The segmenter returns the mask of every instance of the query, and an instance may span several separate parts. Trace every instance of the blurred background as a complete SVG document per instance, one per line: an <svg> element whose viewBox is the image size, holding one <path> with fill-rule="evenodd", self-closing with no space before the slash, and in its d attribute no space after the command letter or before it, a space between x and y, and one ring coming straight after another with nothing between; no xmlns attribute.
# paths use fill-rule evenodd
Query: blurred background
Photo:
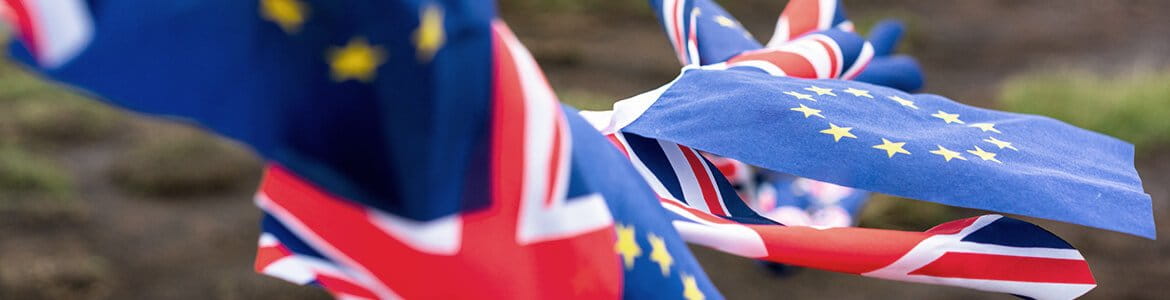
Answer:
<svg viewBox="0 0 1170 300"><path fill-rule="evenodd" d="M6 61L0 61L0 299L325 299L327 294L255 274L251 271L260 214L250 201L260 175L260 161L244 148L181 124L129 114L44 82ZM901 18L909 29L900 51L917 57L927 73L927 91L976 106L1047 115L1132 142L1137 146L1137 167L1152 198L1161 238L1158 242L1112 232L1031 219L1079 247L1087 258L1100 285L1086 299L1152 299L1170 296L1170 119L1170 11L1170 2L1073 0L1051 1L845 1L847 12L862 32L882 18ZM607 109L612 102L657 87L677 75L679 67L656 20L643 1L561 0L502 0L503 17L534 54L563 100L581 109ZM1011 298L1006 296L953 288L893 282L808 270L783 278L769 275L753 261L700 248L693 248L717 286L730 299L828 298ZM861 223L868 227L915 230L982 212L878 195L865 209ZM718 1L759 38L766 40L785 1L765 0Z"/></svg>

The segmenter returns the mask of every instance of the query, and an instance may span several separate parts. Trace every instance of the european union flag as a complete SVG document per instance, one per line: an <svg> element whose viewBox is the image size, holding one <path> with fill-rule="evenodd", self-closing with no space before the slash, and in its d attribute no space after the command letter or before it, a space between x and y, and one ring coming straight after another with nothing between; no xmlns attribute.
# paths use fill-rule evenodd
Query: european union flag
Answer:
<svg viewBox="0 0 1170 300"><path fill-rule="evenodd" d="M687 69L669 85L615 104L616 125L627 124L622 131L682 144L772 170L863 189L946 204L1018 214L1081 224L1153 238L1155 234L1149 195L1145 194L1133 165L1133 145L1045 117L994 111L964 105L936 95L906 93L892 89L853 81L800 79L772 76L753 68L717 66Z"/></svg>

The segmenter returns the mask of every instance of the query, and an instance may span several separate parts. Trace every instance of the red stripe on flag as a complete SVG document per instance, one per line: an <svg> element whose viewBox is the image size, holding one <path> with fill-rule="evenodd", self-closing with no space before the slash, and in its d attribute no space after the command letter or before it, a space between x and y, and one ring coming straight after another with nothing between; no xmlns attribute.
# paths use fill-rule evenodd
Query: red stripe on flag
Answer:
<svg viewBox="0 0 1170 300"><path fill-rule="evenodd" d="M659 197L660 203L682 209L688 212L698 218L704 221L717 224L741 224L724 218L715 216L710 213L702 211L678 202L679 201Z"/></svg>
<svg viewBox="0 0 1170 300"><path fill-rule="evenodd" d="M325 274L317 273L315 278L318 283L332 294L335 298L342 299L350 299L342 296L359 297L363 299L378 299L377 295L370 291L364 287L353 282L340 277L336 277Z"/></svg>
<svg viewBox="0 0 1170 300"><path fill-rule="evenodd" d="M873 271L887 266L895 262L932 234L925 233L882 230L850 227L846 228L817 229L810 227L758 225L745 225L760 234L768 250L769 256L764 259L771 261L831 271L858 274Z"/></svg>
<svg viewBox="0 0 1170 300"><path fill-rule="evenodd" d="M630 155L624 144L621 141L616 135L617 134L610 134L606 135L607 139L625 155L629 159Z"/></svg>
<svg viewBox="0 0 1170 300"><path fill-rule="evenodd" d="M261 191L284 212L268 211L286 224L296 221L304 226L288 226L306 241L313 242L310 234L320 238L319 243L325 243L340 252L324 251L326 255L350 268L361 268L369 271L378 281L389 286L393 283L392 289L405 296L414 295L427 295L434 286L424 278L435 278L441 274L438 270L455 267L450 260L442 260L435 256L426 255L391 237L368 221L369 217L362 207L327 194L279 166L271 166L261 186ZM350 260L340 259L339 254ZM413 270L406 273L400 270Z"/></svg>
<svg viewBox="0 0 1170 300"><path fill-rule="evenodd" d="M948 278L960 278L1049 283L1085 284L1096 284L1095 280L1092 275L1088 265L1084 260L1013 256L972 253L949 252L929 264L909 273L909 275L924 275Z"/></svg>
<svg viewBox="0 0 1170 300"><path fill-rule="evenodd" d="M966 228L971 225L981 217L976 216L964 219L956 220L937 225L926 231L926 233L937 234L955 234Z"/></svg>
<svg viewBox="0 0 1170 300"><path fill-rule="evenodd" d="M828 43L824 41L819 39L815 39L824 49L829 58L830 64L830 73L828 78L838 78L841 74L841 70L839 70L840 66L838 64L839 57L832 47Z"/></svg>
<svg viewBox="0 0 1170 300"><path fill-rule="evenodd" d="M700 187L704 199L710 212L716 215L723 216L728 216L723 208L717 191L712 183L713 180L706 170L703 161L698 158L693 149L678 144L678 146L689 164L697 182Z"/></svg>
<svg viewBox="0 0 1170 300"><path fill-rule="evenodd" d="M789 23L789 40L796 37L812 31L816 30L819 23L820 13L819 1L813 0L794 0L789 2L783 13L788 19Z"/></svg>
<svg viewBox="0 0 1170 300"><path fill-rule="evenodd" d="M261 247L257 248L257 253L254 264L254 270L259 273L262 273L264 269L277 260L282 259L291 255L291 253L287 248L280 244L276 244L278 245Z"/></svg>
<svg viewBox="0 0 1170 300"><path fill-rule="evenodd" d="M675 46L681 62L687 65L687 51L685 47L685 43L681 34L683 30L678 17L680 8L679 4L685 0L676 0L670 12L671 16L670 17L676 44Z"/></svg>
<svg viewBox="0 0 1170 300"><path fill-rule="evenodd" d="M38 42L40 39L39 29L33 19L33 12L30 11L31 7L25 4L23 0L5 0L8 5L12 10L16 18L14 26L18 29L25 44L32 54L37 55L40 47Z"/></svg>
<svg viewBox="0 0 1170 300"><path fill-rule="evenodd" d="M812 63L805 57L799 54L780 50L767 50L765 51L759 51L749 52L739 55L728 60L728 64L750 60L756 60L765 61L774 65L784 71L790 77L810 79L816 79L818 76Z"/></svg>

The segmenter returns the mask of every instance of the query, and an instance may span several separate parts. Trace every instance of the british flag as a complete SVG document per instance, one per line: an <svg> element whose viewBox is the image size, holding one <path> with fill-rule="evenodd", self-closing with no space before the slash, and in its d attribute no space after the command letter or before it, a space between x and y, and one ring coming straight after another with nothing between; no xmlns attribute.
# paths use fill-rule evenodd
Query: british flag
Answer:
<svg viewBox="0 0 1170 300"><path fill-rule="evenodd" d="M255 201L266 214L255 267L257 271L300 284L311 284L323 287L339 298L379 299L392 298L473 298L493 295L519 299L610 298L625 294L673 298L677 296L655 295L655 291L678 284L681 296L687 281L662 282L663 275L643 276L644 268L628 268L625 272L614 256L615 217L606 201L628 201L613 208L619 225L647 229L653 228L654 216L636 212L623 215L624 205L637 204L640 184L594 186L588 170L581 171L580 160L601 161L588 146L589 139L574 135L563 111L532 58L501 22L493 26L496 86L492 121L491 180L492 201L489 207L426 222L414 221L349 202L329 193L277 165L269 167ZM696 292L717 299L717 293L677 238L670 240L671 232L650 231L661 240L671 243L669 270L676 277L686 276ZM460 288L447 288L443 282L460 282Z"/></svg>
<svg viewBox="0 0 1170 300"><path fill-rule="evenodd" d="M672 143L619 132L607 134L611 141L620 148L659 196L661 205L671 214L674 226L686 241L744 257L818 269L893 280L956 286L1043 299L1066 299L1080 296L1095 287L1095 282L1084 259L1076 249L1049 232L1030 223L995 215L980 216L941 224L925 232L912 232L845 227L831 228L825 227L785 226L757 214L740 199L720 172L712 172L714 166L691 148ZM588 118L598 117L586 112Z"/></svg>
<svg viewBox="0 0 1170 300"><path fill-rule="evenodd" d="M1081 295L1095 284L1078 251L1034 225L992 215L947 223L923 233L851 228L824 229L782 226L751 211L712 164L692 147L622 131L662 95L671 95L670 85L619 103L615 112L579 112L559 104L533 59L494 14L495 6L485 1L418 2L414 1L211 1L184 3L127 0L77 1L20 1L16 3L66 3L65 14L47 14L8 2L15 21L41 25L19 26L24 42L13 46L13 56L49 77L101 96L106 101L145 113L179 116L250 145L271 162L254 201L265 213L255 270L297 283L319 285L340 298L689 298L720 298L717 291L682 240L742 256L879 278L950 285L1042 298L1063 298ZM695 11L685 0L673 14L687 31L675 30L681 60L693 70L706 59L742 59L707 69L726 70L741 68L778 74L845 79L866 72L866 41L843 31L821 31L762 52L710 50L702 40L706 26L737 27L730 17L699 22L722 10L715 5ZM46 24L47 16L68 18L66 30Z"/></svg>
<svg viewBox="0 0 1170 300"><path fill-rule="evenodd" d="M892 54L902 33L900 22L886 21L875 26L869 37L871 44L853 34L854 26L846 16L840 0L791 0L781 13L772 37L766 46L762 45L730 14L711 0L650 0L650 5L657 14L669 41L683 65L728 65L758 68L774 75L802 78L829 78L854 79L910 91L916 90L923 85L922 70L910 56Z"/></svg>

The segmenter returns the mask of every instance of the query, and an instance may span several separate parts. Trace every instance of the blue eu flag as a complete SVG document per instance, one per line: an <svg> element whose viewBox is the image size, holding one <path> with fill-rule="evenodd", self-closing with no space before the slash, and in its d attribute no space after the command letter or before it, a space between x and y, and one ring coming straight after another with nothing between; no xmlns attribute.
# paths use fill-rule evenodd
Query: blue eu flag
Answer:
<svg viewBox="0 0 1170 300"><path fill-rule="evenodd" d="M617 115L627 116L617 123L626 125L622 131L675 142L772 170L873 191L963 207L991 210L1069 222L1153 238L1155 234L1150 201L1133 166L1133 145L1045 117L988 110L964 105L936 95L908 93L855 81L815 80L775 77L752 68L715 66L703 68L687 68L672 84L615 105Z"/></svg>

